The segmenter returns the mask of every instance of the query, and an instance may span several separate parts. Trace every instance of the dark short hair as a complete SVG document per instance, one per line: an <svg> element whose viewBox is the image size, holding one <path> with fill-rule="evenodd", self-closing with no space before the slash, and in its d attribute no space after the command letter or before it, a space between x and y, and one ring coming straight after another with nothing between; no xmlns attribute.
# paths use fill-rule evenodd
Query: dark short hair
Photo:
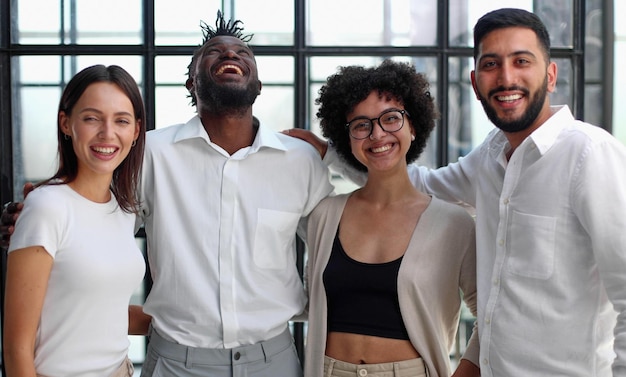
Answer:
<svg viewBox="0 0 626 377"><path fill-rule="evenodd" d="M407 164L418 158L424 148L438 116L434 100L429 91L429 84L424 75L417 72L413 66L407 63L386 60L376 67L367 68L360 66L350 66L340 67L338 72L328 78L327 82L319 91L319 96L315 102L320 106L316 116L320 119L322 134L332 142L341 158L355 168L361 171L367 171L367 168L354 157L351 150L349 133L346 128L347 116L358 104L364 100L374 91L387 98L396 100L402 104L409 115L411 124L415 133L415 139L412 143L406 156Z"/></svg>
<svg viewBox="0 0 626 377"><path fill-rule="evenodd" d="M63 112L70 116L76 104L88 87L92 84L100 82L106 82L114 84L124 92L132 104L135 118L140 124L140 131L134 146L121 164L114 170L111 188L121 209L130 213L137 213L139 205L137 190L144 152L145 141L146 121L144 105L137 83L131 75L121 67L114 65L109 66L95 65L86 68L77 73L67 84L62 94L59 104L58 113ZM60 120L57 116L57 133L59 166L57 172L49 179L40 184L51 184L59 180L63 183L69 183L75 180L78 172L78 159L74 150L72 140L67 138L61 129Z"/></svg>
<svg viewBox="0 0 626 377"><path fill-rule="evenodd" d="M202 51L202 47L212 39L221 36L231 36L239 39L246 43L252 39L253 34L243 34L243 22L239 20L225 20L223 13L218 9L214 28L202 21L200 22L200 26L203 32L203 39L201 44L196 49L188 66L187 76L191 79L193 70ZM189 93L188 97L190 97L192 105L196 106L197 103L196 98L194 93Z"/></svg>
<svg viewBox="0 0 626 377"><path fill-rule="evenodd" d="M531 29L536 35L540 43L546 58L546 62L550 60L550 37L545 25L537 15L531 12L522 9L512 8L502 8L487 13L478 20L474 27L474 60L478 57L479 46L485 36L491 32L497 29L513 27L521 27Z"/></svg>

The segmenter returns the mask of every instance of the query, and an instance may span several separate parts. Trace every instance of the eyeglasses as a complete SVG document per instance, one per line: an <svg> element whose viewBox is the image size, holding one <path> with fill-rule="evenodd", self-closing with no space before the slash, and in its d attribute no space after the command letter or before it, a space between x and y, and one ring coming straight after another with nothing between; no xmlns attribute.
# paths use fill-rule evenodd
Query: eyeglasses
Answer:
<svg viewBox="0 0 626 377"><path fill-rule="evenodd" d="M397 132L404 126L404 115L410 116L405 110L389 109L383 112L376 118L358 117L351 120L346 124L346 128L347 128L351 137L358 140L366 139L372 134L374 127L374 121L377 121L382 130L386 132Z"/></svg>

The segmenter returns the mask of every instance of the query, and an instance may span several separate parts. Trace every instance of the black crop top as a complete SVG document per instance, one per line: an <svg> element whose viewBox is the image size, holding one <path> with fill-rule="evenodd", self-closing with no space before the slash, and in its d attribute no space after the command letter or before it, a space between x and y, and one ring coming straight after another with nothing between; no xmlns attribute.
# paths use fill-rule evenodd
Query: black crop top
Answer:
<svg viewBox="0 0 626 377"><path fill-rule="evenodd" d="M397 277L402 258L389 262L377 264L362 263L351 258L346 254L336 234L329 261L323 273L323 281L327 297L328 315L328 331L361 334L395 339L410 340L400 312L397 290Z"/></svg>

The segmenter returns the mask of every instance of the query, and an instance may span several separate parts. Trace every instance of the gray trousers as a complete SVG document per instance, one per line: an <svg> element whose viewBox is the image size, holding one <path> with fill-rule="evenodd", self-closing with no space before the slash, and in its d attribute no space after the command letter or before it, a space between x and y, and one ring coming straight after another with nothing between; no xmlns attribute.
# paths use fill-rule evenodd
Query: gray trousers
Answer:
<svg viewBox="0 0 626 377"><path fill-rule="evenodd" d="M288 329L282 334L266 341L251 345L228 349L210 349L190 347L167 341L152 329L146 357L141 373L141 377L275 377L302 377L303 373L291 334Z"/></svg>

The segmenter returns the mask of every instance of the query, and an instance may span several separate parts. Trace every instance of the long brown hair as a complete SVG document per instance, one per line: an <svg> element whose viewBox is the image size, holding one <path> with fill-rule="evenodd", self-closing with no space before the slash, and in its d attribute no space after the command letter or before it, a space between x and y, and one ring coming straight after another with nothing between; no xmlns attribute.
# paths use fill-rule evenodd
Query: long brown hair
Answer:
<svg viewBox="0 0 626 377"><path fill-rule="evenodd" d="M146 125L145 112L143 100L136 82L132 76L122 68L116 65L105 66L101 65L95 65L86 68L76 74L68 83L63 92L59 103L58 114L62 112L70 116L74 107L89 85L99 82L108 82L117 85L127 96L132 103L135 119L140 125L139 135L128 155L114 171L111 186L111 190L115 196L120 207L124 211L130 213L137 213L139 205L139 199L137 189L144 153ZM57 130L59 166L57 171L52 177L38 185L61 183L66 184L75 180L78 172L78 160L71 141L61 130L61 126L57 116Z"/></svg>

